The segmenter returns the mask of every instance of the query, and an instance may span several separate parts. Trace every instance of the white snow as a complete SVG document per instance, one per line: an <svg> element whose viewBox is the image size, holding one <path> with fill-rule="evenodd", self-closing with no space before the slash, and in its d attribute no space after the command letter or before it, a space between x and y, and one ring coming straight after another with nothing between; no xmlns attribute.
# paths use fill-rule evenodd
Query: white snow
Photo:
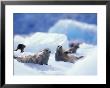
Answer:
<svg viewBox="0 0 110 88"><path fill-rule="evenodd" d="M81 59L74 64L72 63L60 61L60 62L55 61L55 57L53 56L56 54L51 54L49 60L48 65L42 65L27 63L21 63L14 59L14 75L96 75L97 73L97 47L93 45L89 45L84 43L80 45L80 47L75 55L78 56L82 55L85 57ZM32 54L34 53L28 52L20 53L20 51L15 51L14 54L19 56L21 55L25 55Z"/></svg>

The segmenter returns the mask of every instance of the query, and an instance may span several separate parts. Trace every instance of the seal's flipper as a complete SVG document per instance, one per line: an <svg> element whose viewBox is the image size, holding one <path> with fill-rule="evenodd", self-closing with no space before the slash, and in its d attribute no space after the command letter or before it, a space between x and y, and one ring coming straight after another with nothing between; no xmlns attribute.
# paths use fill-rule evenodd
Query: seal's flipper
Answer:
<svg viewBox="0 0 110 88"><path fill-rule="evenodd" d="M81 57L77 57L77 59L83 58L85 56L79 56Z"/></svg>

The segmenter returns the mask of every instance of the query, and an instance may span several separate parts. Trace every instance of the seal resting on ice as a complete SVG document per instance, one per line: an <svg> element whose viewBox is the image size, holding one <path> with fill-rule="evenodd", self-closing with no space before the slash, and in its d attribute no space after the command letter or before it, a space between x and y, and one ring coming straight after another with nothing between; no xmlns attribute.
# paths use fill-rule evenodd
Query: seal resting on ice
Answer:
<svg viewBox="0 0 110 88"><path fill-rule="evenodd" d="M16 57L14 56L15 59L17 59L17 61L24 63L31 63L43 65L43 64L48 65L48 62L51 51L47 48L33 55L24 56L20 57Z"/></svg>
<svg viewBox="0 0 110 88"><path fill-rule="evenodd" d="M79 47L80 43L71 43L69 46L70 48L64 52L68 54L69 53L76 53L76 52Z"/></svg>
<svg viewBox="0 0 110 88"><path fill-rule="evenodd" d="M55 60L58 61L62 61L67 62L74 63L81 58L83 58L83 56L77 57L72 54L68 54L64 52L66 51L64 51L62 46L58 45L60 46L57 46L56 52L55 55Z"/></svg>

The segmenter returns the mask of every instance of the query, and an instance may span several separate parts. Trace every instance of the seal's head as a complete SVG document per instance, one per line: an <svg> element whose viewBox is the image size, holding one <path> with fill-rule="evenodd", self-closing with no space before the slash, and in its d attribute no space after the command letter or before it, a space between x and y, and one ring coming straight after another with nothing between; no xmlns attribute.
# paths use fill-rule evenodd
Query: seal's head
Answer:
<svg viewBox="0 0 110 88"><path fill-rule="evenodd" d="M77 49L79 48L80 43L72 43L68 46L72 48L73 47Z"/></svg>
<svg viewBox="0 0 110 88"><path fill-rule="evenodd" d="M45 54L46 53L49 53L50 55L51 52L49 48L48 48L44 49Z"/></svg>
<svg viewBox="0 0 110 88"><path fill-rule="evenodd" d="M60 45L58 45L56 51L57 54L60 55L63 53L63 47Z"/></svg>

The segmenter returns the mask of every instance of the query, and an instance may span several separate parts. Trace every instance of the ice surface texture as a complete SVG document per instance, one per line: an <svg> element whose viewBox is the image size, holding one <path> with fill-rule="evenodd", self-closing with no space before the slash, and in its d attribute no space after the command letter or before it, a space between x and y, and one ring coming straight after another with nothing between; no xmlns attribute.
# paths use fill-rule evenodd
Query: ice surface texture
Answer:
<svg viewBox="0 0 110 88"><path fill-rule="evenodd" d="M14 51L14 55L17 56L21 56L32 55L36 52L37 52L42 49L46 48L50 48L52 51L51 55L50 56L49 61L47 66L45 65L41 65L29 63L21 63L14 59L14 75L96 75L97 69L97 54L96 49L97 49L96 45L94 45L83 43L80 46L80 47L75 55L79 56L82 55L85 57L83 58L75 63L75 64L67 62L60 61L60 62L55 61L55 53L57 45L62 45L65 49L68 48L68 41L66 35L62 34L44 33L36 33L32 35L31 35L28 37L24 36L26 37L15 36L14 40L15 44L14 48L15 47L16 47L18 43L22 43L26 44L27 48L26 46L25 52L21 53L20 54L20 50L16 51Z"/></svg>

